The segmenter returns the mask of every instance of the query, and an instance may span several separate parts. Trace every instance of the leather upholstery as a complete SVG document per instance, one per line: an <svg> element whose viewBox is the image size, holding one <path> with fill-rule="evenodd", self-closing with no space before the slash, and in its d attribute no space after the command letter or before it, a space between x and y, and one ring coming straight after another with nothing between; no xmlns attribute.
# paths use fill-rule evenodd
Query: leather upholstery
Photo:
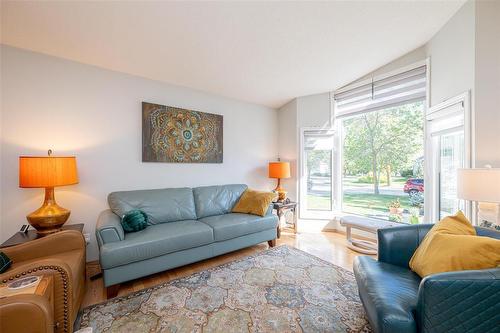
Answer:
<svg viewBox="0 0 500 333"><path fill-rule="evenodd" d="M111 209L100 213L97 223L96 234L100 251L100 263L103 270L105 287L190 263L277 238L278 218L272 214L273 208L271 204L264 217L254 215L231 213L233 207L248 186L241 184L232 185L210 186L194 188L131 191L111 193L108 197ZM150 216L154 217L154 224L141 231L130 233L124 233L120 221L120 214L132 209L140 209Z"/></svg>
<svg viewBox="0 0 500 333"><path fill-rule="evenodd" d="M495 269L462 271L442 273L429 276L422 280L418 296L418 309L417 314L421 332L478 332L500 332L500 268Z"/></svg>
<svg viewBox="0 0 500 333"><path fill-rule="evenodd" d="M193 192L196 209L196 214L199 219L206 217L230 213L232 209L243 193L247 188L247 185L241 184L233 184L229 185L209 186L193 188Z"/></svg>
<svg viewBox="0 0 500 333"><path fill-rule="evenodd" d="M215 241L222 241L269 229L276 229L278 222L274 216L270 215L263 217L253 215L237 213L231 213L227 214L207 217L200 219L200 222L204 223L211 227L213 230Z"/></svg>
<svg viewBox="0 0 500 333"><path fill-rule="evenodd" d="M370 257L361 256L356 258L354 265L354 269L358 285L359 293L366 296L362 298L363 304L368 314L372 328L377 332L417 332L416 323L413 314L417 305L417 296L420 280L418 275L406 268L377 261Z"/></svg>
<svg viewBox="0 0 500 333"><path fill-rule="evenodd" d="M74 323L85 291L85 278L86 246L84 238L80 232L73 230L65 230L27 243L1 249L13 260L12 266L5 272L0 275L0 282L10 281L27 274L40 275L52 274L54 281L54 306L53 313L46 308L47 304L38 296L30 295L23 295L13 296L0 300L0 312L1 332L72 332ZM59 325L54 329L55 322Z"/></svg>
<svg viewBox="0 0 500 333"><path fill-rule="evenodd" d="M102 268L106 269L131 263L174 252L208 244L214 242L213 230L205 224L198 221L188 220L190 221L182 221L166 223L150 226L141 231L126 234L123 241L104 244L100 249L100 263Z"/></svg>
<svg viewBox="0 0 500 333"><path fill-rule="evenodd" d="M431 224L423 224L419 225L411 225L380 229L377 230L378 238L378 259L379 261L408 268L410 259L420 243L433 225Z"/></svg>
<svg viewBox="0 0 500 333"><path fill-rule="evenodd" d="M123 228L121 224L120 217L109 209L100 213L97 221L96 228L96 237L99 247L106 243L117 242L125 239L125 234Z"/></svg>
<svg viewBox="0 0 500 333"><path fill-rule="evenodd" d="M47 299L38 296L28 295L16 295L15 300L11 299L6 299L0 300L0 332L5 333L15 333L19 332L28 333L50 333L54 332L53 312L53 308Z"/></svg>
<svg viewBox="0 0 500 333"><path fill-rule="evenodd" d="M126 281L138 278L202 260L233 251L250 246L276 238L277 229L270 229L263 231L254 233L225 241L215 242L205 245L175 252L152 258L134 262L129 264L115 267L103 270L104 278L104 285L107 287Z"/></svg>
<svg viewBox="0 0 500 333"><path fill-rule="evenodd" d="M185 220L193 220L197 218L195 208L192 189L188 188L168 188L164 189L142 190L114 192L108 195L108 202L111 209L117 216L121 217L130 210L137 209L144 211L148 216L148 224L157 224L161 223Z"/></svg>
<svg viewBox="0 0 500 333"><path fill-rule="evenodd" d="M356 257L354 263L354 272L358 285L360 297L364 306L369 320L375 332L496 332L500 326L500 268L485 270L477 270L450 272L431 275L422 280L409 269L408 263L415 250L433 225L404 226L378 230L379 252L378 262L368 257ZM476 227L477 235L500 239L500 232Z"/></svg>

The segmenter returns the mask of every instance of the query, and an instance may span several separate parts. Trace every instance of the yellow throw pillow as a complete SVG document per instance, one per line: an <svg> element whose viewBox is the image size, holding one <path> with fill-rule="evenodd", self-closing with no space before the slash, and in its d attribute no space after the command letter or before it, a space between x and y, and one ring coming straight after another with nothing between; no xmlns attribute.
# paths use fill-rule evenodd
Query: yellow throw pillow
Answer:
<svg viewBox="0 0 500 333"><path fill-rule="evenodd" d="M247 189L242 195L239 200L234 207L232 211L234 213L243 213L257 215L261 216L265 216L269 206L273 200L277 197L277 193L258 191Z"/></svg>
<svg viewBox="0 0 500 333"><path fill-rule="evenodd" d="M428 233L411 258L409 265L412 270L422 277L437 273L462 270L484 269L497 267L500 263L500 240L495 239L488 237L483 237L477 236L474 228L461 211L455 215L446 217L436 224Z"/></svg>
<svg viewBox="0 0 500 333"><path fill-rule="evenodd" d="M465 215L459 210L455 215L445 217L442 220L435 224L426 236L426 238L430 235L437 233L451 234L462 235L476 235L476 231Z"/></svg>

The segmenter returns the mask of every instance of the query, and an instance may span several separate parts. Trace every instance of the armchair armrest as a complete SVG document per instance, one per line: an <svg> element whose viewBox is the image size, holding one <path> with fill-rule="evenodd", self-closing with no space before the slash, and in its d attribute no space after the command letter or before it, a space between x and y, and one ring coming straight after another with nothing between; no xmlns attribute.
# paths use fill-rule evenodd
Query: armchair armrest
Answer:
<svg viewBox="0 0 500 333"><path fill-rule="evenodd" d="M54 315L52 324L57 323L68 332L73 332L73 321L81 303L75 301L74 295L73 290L76 286L75 272L73 272L69 264L61 259L48 257L50 258L36 259L24 262L16 263L4 273L0 274L0 283L6 283L15 280L26 275L40 275L51 274L54 279L54 306L53 311ZM82 272L84 275L84 268Z"/></svg>
<svg viewBox="0 0 500 333"><path fill-rule="evenodd" d="M409 262L413 254L427 233L432 228L433 224L423 224L421 225L414 225L402 226L380 229L377 230L378 238L378 259L379 261L407 268L409 267Z"/></svg>
<svg viewBox="0 0 500 333"><path fill-rule="evenodd" d="M109 209L102 212L101 213L98 218L96 228L96 239L97 237L99 247L107 243L117 242L123 240L124 240L124 231L120 221L120 217L115 214Z"/></svg>
<svg viewBox="0 0 500 333"><path fill-rule="evenodd" d="M63 252L67 252L75 250L81 250L85 251L86 245L84 237L81 232L74 230L66 230L56 233L47 235L44 237L25 243L1 249L14 262L20 262L58 254Z"/></svg>
<svg viewBox="0 0 500 333"><path fill-rule="evenodd" d="M431 332L472 331L481 332L494 331L500 327L500 268L483 270L472 270L441 273L428 276L421 281L418 294L417 313L417 321L420 332Z"/></svg>
<svg viewBox="0 0 500 333"><path fill-rule="evenodd" d="M37 295L20 294L20 295L11 296L0 300L0 332L18 332L33 333L37 332L42 333L49 333L54 332L54 323L53 308L47 299Z"/></svg>

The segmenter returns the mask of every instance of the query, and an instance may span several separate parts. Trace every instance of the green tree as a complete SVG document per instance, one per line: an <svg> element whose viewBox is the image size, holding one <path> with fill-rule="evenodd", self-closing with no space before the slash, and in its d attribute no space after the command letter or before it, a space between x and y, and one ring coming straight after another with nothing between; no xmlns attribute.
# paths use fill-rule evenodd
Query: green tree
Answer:
<svg viewBox="0 0 500 333"><path fill-rule="evenodd" d="M373 172L374 193L379 195L380 172L385 169L390 184L391 173L396 170L400 170L405 167L411 166L416 157L422 154L423 132L423 102L417 102L379 111L367 113L348 119L344 121L345 134L344 143L344 151L345 171L354 174Z"/></svg>

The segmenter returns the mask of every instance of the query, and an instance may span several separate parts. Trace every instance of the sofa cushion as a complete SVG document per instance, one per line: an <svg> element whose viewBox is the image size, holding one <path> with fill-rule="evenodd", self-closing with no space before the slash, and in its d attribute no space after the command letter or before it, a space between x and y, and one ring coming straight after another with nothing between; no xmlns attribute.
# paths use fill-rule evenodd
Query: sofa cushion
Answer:
<svg viewBox="0 0 500 333"><path fill-rule="evenodd" d="M222 241L258 232L270 229L277 228L278 222L278 218L273 215L267 215L263 217L253 215L237 213L231 213L227 214L207 217L198 220L213 228L214 236L215 241Z"/></svg>
<svg viewBox="0 0 500 333"><path fill-rule="evenodd" d="M225 214L230 212L242 194L247 189L247 185L241 184L233 184L229 185L209 186L193 188L193 192L196 209L197 219L205 217Z"/></svg>
<svg viewBox="0 0 500 333"><path fill-rule="evenodd" d="M156 224L175 221L188 220L196 220L196 214L192 190L189 188L169 188L165 189L141 190L114 192L109 194L108 199L109 206L114 213L121 217L128 212L135 209L141 210L147 214L148 218L148 224Z"/></svg>
<svg viewBox="0 0 500 333"><path fill-rule="evenodd" d="M126 234L123 241L104 244L100 249L100 264L103 269L107 269L179 251L212 243L214 241L213 232L211 228L205 224L194 220L187 220L153 225L141 231Z"/></svg>
<svg viewBox="0 0 500 333"><path fill-rule="evenodd" d="M419 285L421 280L419 276L407 268L377 261L370 257L364 256L357 256L354 261L354 272L356 279L360 296L370 322L376 332L416 332L417 328L414 316L417 304L417 296Z"/></svg>

